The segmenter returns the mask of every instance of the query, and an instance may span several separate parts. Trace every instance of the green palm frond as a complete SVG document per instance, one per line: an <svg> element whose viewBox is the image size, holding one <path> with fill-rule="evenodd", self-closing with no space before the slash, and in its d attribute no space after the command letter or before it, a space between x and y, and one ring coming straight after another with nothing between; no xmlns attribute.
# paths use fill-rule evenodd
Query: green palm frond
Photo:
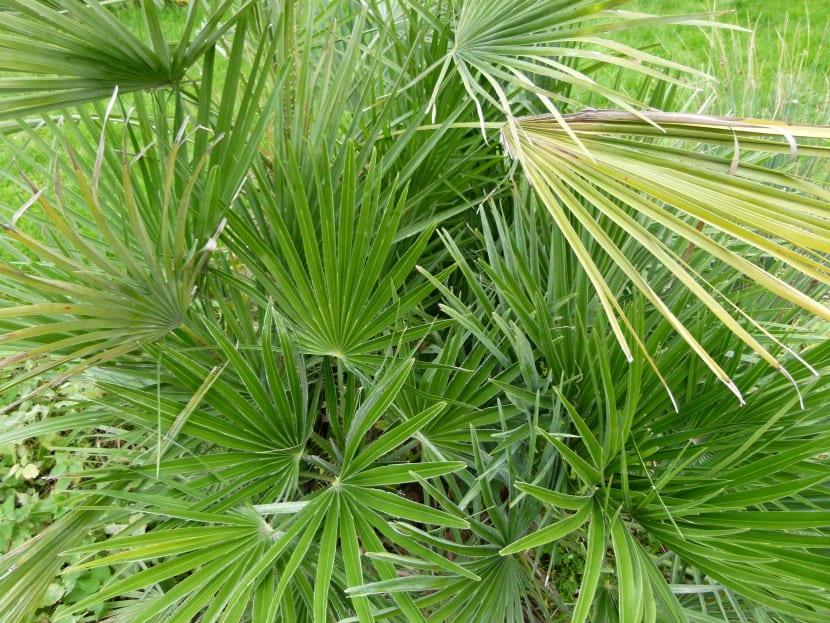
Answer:
<svg viewBox="0 0 830 623"><path fill-rule="evenodd" d="M627 298L627 312L639 334L649 336L646 351L660 343L653 365L668 370L665 380L648 373L648 353L634 351L629 370L597 329L600 319L585 327L577 292L587 286L583 275L557 263L557 247L565 244L563 232L539 227L547 216L530 205L515 210L510 221L496 208L485 224L482 240L488 260L459 267L479 292L465 303L454 298L450 311L480 318L506 316L501 323L477 325L476 335L511 361L530 360L510 383L498 383L521 413L498 439L512 458L511 464L481 470L490 482L513 473L518 491L510 506L511 516L525 499L536 498L546 511L519 522L511 518L515 530L500 551L509 556L532 555L536 560L585 539L580 596L570 607L569 619L595 620L605 608L632 621L730 620L699 615L687 577L667 567L710 568L694 581L711 596L734 592L737 605L726 607L727 612L750 600L767 615L812 620L825 615L823 601L793 590L779 611L756 586L730 574L743 564L758 565L760 576L771 577L765 561L805 555L809 569L821 563L812 557L826 537L823 514L794 512L824 508L818 498L828 478L819 458L827 442L825 427L818 423L824 388L811 382L812 371L806 367L796 371L794 381L805 388L803 410L787 379L753 363L760 358L746 344L728 359L730 374L754 391L746 406L721 402L728 393L713 381L702 386L699 375L680 379L694 360L668 322L657 314L647 315L640 297ZM772 328L770 320L782 312L773 305L776 295L758 285L733 291L737 305L755 304L760 325ZM748 537L775 547L751 560L728 554L749 526L741 521L763 523L770 531ZM788 528L764 523L774 508L785 509L810 526L797 544L786 536ZM691 327L706 340L730 334L728 327L708 322L699 315ZM708 280L727 289L738 280L725 267L709 271ZM826 370L826 349L823 345L797 354L817 363L818 372ZM537 311L557 304L559 332L543 324ZM680 389L677 415L667 398L656 400L662 383ZM626 257L643 257L634 240L620 238ZM682 288L665 290L672 306L689 297ZM788 280L794 279L795 271L782 263L768 269ZM609 283L617 290L627 277L621 272L609 272ZM693 561L684 561L684 540L691 540ZM526 451L532 458L523 472L519 459ZM687 241L668 241L682 252ZM716 520L725 511L735 511L734 517ZM549 444L539 456L537 439ZM697 254L689 262L709 262Z"/></svg>
<svg viewBox="0 0 830 623"><path fill-rule="evenodd" d="M4 241L16 255L15 261L0 264L7 281L2 294L7 307L2 311L3 341L18 352L3 359L4 368L30 359L40 364L11 382L19 383L59 367L66 369L50 382L56 385L81 370L118 358L184 327L203 273L225 224L224 215L242 185L267 125L257 116L273 109L276 97L269 90L278 79L264 73L240 86L240 66L263 67L274 43L266 44L262 33L251 61L246 20L241 20L234 33L230 64L221 81L213 82L214 64L208 63L198 92L173 99L169 116L155 117L158 108L167 109L170 101L165 93L133 96L131 104L116 86L108 105L43 120L40 125L21 125L29 143L44 153L53 152L53 143L64 143L65 156L48 165L16 145L21 164L38 175L27 181L34 196L3 224ZM215 55L215 38L207 38L200 49L211 60ZM217 91L221 107L213 111ZM241 113L247 119L232 122Z"/></svg>
<svg viewBox="0 0 830 623"><path fill-rule="evenodd" d="M587 561L601 561L607 548L613 550L616 610L626 621L687 620L690 605L685 598L684 578L678 578L676 587L667 586L664 565L667 559L645 545L644 535L707 576L715 586L725 586L769 612L815 622L827 616L828 604L818 586L823 584L820 557L827 538L827 513L822 510L828 478L821 453L827 442L826 428L817 422L821 417L808 401L802 409L787 380L767 374L759 381L764 389L744 407L735 405L708 418L706 404L685 404L681 416L665 410L662 419L655 420L637 405L649 393L632 392L631 379L625 392L613 393L614 380L603 378L607 373L596 370L592 373L602 380L594 401L581 393L574 404L556 390L569 416L571 433L552 434L541 429L536 432L554 446L571 476L555 488L520 482L517 488L547 504L558 518L521 537L501 551L505 556L558 541L585 524L590 516L585 574L573 618L581 621L603 607L603 593L596 591L601 572ZM590 365L602 365L607 348L597 343ZM810 399L820 405L824 387L812 390ZM541 472L537 477L549 483L549 473ZM813 355L826 362L823 348ZM621 427L618 421L623 417L631 418ZM708 429L698 418L710 419ZM804 384L804 373L795 379Z"/></svg>
<svg viewBox="0 0 830 623"><path fill-rule="evenodd" d="M231 248L250 269L256 280L256 287L272 300L275 308L296 333L302 348L307 353L335 357L349 364L358 364L376 358L375 352L420 339L432 329L430 320L411 315L433 290L428 282L412 283L410 276L430 239L431 227L420 233L403 247L400 236L407 191L394 185L383 188L382 165L373 158L359 169L353 148L349 148L340 170L335 169L341 178L336 189L327 164L314 163L311 184L303 183L304 172L291 154L283 172L288 184L288 198L293 204L291 211L281 210L268 192L250 193L253 217L231 214ZM258 188L265 188L269 174L261 169ZM280 255L269 253L268 248L281 248Z"/></svg>
<svg viewBox="0 0 830 623"><path fill-rule="evenodd" d="M154 467L153 451L146 453L144 466L99 471L98 480L109 484L99 493L113 502L97 504L101 511L117 511L119 500L131 502L132 512L142 512L148 522L159 516L164 522L138 536L116 536L106 541L70 550L69 555L116 552L78 565L76 569L164 559L137 573L132 573L73 606L75 611L128 593L133 586L147 586L186 572L190 578L173 589L139 601L122 603L129 615L147 620L184 621L205 608L222 621L233 621L250 603L263 608L269 621L278 615L293 619L287 600L291 595L304 595L303 583L313 587L303 608L317 621L326 621L327 612L347 612L350 607L343 602L345 588L363 583L364 578L394 579L392 563L384 561L383 541L394 537L394 520L466 528L466 520L391 492L389 488L423 478L433 479L460 471L464 463L430 461L412 465L397 458L410 442L412 434L440 414L443 405L436 405L374 436L379 420L388 413L411 371L412 361L397 365L375 381L365 380L367 400L359 400L357 385L351 384L333 407L328 416L333 430L342 432L343 437L301 439L299 446L286 449L275 446L285 441L268 430L280 425L274 406L265 406L256 422L227 402L226 375L214 381L181 427L182 435ZM107 389L122 399L121 414L146 429L158 422L163 431L173 427L188 390L179 401L162 400L153 414L144 392L108 384ZM191 455L194 439L237 446L249 431L260 447L204 456ZM159 497L154 493L160 482L184 472L203 477L180 489L181 499ZM194 366L187 358L168 353L166 368L177 372L176 381L195 389L200 377L185 369ZM426 556L425 564L453 572L461 568L416 545L412 556ZM394 602L412 617L418 612L409 596L396 596ZM113 484L143 481L142 493L121 493ZM335 454L343 458L338 466L319 457L334 444L342 444ZM283 380L271 392L286 391L295 381L271 371L270 378ZM247 365L232 356L228 370L235 369L245 378ZM283 453L295 470L292 477L278 467ZM357 553L358 547L377 554L369 566ZM370 602L354 596L356 610L368 614ZM287 361L298 356L289 342L283 342ZM243 500L258 502L245 511L238 510ZM277 568L277 584L271 584L272 568ZM221 441L223 433L240 441ZM155 437L151 429L146 437L151 445ZM295 487L285 488L287 478Z"/></svg>
<svg viewBox="0 0 830 623"><path fill-rule="evenodd" d="M40 533L35 541L30 541L19 547L4 553L0 560L0 586L2 593L0 604L7 619L11 621L28 621L60 567L60 554L77 544L101 516L94 511L70 511L53 523Z"/></svg>

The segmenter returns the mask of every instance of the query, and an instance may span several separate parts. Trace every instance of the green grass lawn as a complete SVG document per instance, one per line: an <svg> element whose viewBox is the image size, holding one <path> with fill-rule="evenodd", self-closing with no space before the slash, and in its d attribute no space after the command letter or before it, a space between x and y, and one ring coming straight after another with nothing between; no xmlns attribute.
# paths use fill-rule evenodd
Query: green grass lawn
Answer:
<svg viewBox="0 0 830 623"><path fill-rule="evenodd" d="M630 38L626 42L637 45L655 44L662 54L670 54L675 61L709 72L719 81L712 94L704 93L688 101L687 108L728 115L779 118L808 123L828 123L830 119L830 87L827 69L830 65L830 3L825 0L767 0L763 3L752 0L637 0L625 8L651 13L682 14L715 10L732 12L720 17L720 21L748 28L753 32L705 29L696 27L667 27L643 32L637 40Z"/></svg>

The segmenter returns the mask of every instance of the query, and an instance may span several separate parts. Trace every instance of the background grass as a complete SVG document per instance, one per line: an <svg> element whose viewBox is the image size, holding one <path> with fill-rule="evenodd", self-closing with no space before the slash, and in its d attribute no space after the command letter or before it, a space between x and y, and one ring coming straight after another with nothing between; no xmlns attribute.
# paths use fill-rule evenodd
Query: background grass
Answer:
<svg viewBox="0 0 830 623"><path fill-rule="evenodd" d="M830 41L830 2L824 0L721 0L637 0L626 8L650 13L681 14L714 10L732 12L720 17L719 21L748 28L753 32L744 32L693 27L670 27L641 32L638 39L629 38L627 42L635 46L656 45L659 53L692 67L706 70L718 81L713 94L704 92L689 96L686 102L686 109L725 115L778 118L807 123L827 123L830 118Z"/></svg>

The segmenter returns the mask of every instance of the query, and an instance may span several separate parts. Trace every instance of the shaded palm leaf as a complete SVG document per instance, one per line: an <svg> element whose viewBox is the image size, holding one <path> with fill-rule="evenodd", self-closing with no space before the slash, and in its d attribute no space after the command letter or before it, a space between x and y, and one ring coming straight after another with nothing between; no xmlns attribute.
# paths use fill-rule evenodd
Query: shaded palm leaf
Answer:
<svg viewBox="0 0 830 623"><path fill-rule="evenodd" d="M250 3L226 0L211 13L198 32L196 26L200 18L202 1L191 2L188 18L178 43L172 45L163 37L160 19L153 2L142 2L149 41L143 41L97 1L79 2L75 0L35 1L3 0L0 4L3 15L3 27L0 36L0 70L14 74L0 77L0 93L15 94L2 100L0 119L9 119L106 98L116 87L125 93L178 85L188 70L221 38L231 29Z"/></svg>
<svg viewBox="0 0 830 623"><path fill-rule="evenodd" d="M4 231L33 261L25 272L13 265L1 264L0 269L7 280L3 294L8 306L2 310L3 342L20 350L0 363L4 367L54 354L26 374L19 375L10 382L17 383L67 363L80 360L51 382L56 383L82 369L108 361L135 349L141 341L152 342L184 326L197 281L222 229L200 243L190 238L187 222L191 189L201 172L205 159L189 162L178 156L185 131L183 127L166 158L165 166L171 170L186 168L184 192L167 186L159 189L163 206L161 215L147 211L155 203L141 177L141 159L157 155L148 149L133 157L128 154L126 132L122 127L121 156L114 160L107 139L114 129L105 120L94 168L86 172L78 163L72 148L68 148L74 189L67 192L60 163L55 170L55 198L51 201L43 191L33 186L34 198L2 226ZM43 211L36 219L48 224L51 231L41 241L19 225L33 203ZM123 185L120 197L109 194L100 184L102 177L120 180ZM97 235L89 234L91 228L97 229Z"/></svg>

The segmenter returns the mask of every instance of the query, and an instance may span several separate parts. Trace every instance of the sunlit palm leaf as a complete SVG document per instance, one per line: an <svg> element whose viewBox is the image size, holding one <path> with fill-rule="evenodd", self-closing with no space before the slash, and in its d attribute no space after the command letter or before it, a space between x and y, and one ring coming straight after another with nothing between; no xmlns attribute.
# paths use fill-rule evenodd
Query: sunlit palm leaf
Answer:
<svg viewBox="0 0 830 623"><path fill-rule="evenodd" d="M592 111L560 117L528 117L509 122L501 134L510 154L518 160L557 226L562 230L590 278L623 350L630 356L630 348L617 318L627 324L619 303L579 231L584 231L663 315L723 382L741 397L730 377L677 317L643 275L643 267L632 264L601 223L603 219L621 228L644 248L722 322L773 367L790 376L781 363L733 315L727 295L711 288L702 277L666 245L678 235L716 259L729 265L772 292L828 321L830 314L828 307L731 249L724 235L764 252L823 284L830 283L825 255L830 249L830 212L826 203L830 194L821 186L756 165L739 165L742 151L785 153L797 151L796 138L828 138L830 130L822 127L766 124L756 121L654 113L629 114L612 111ZM704 155L689 149L688 144L699 149L699 145L734 146L733 158ZM800 149L810 156L830 156L826 147L808 145ZM666 233L656 237L650 223L660 224ZM643 115L659 129L639 118ZM755 324L755 334L764 332Z"/></svg>
<svg viewBox="0 0 830 623"><path fill-rule="evenodd" d="M599 68L616 67L662 81L688 87L691 83L674 77L676 72L698 80L707 79L703 73L609 39L602 36L624 30L679 23L695 26L730 27L710 20L714 14L663 16L609 10L621 4L618 0L593 0L542 2L538 0L512 0L496 3L479 0L469 0L460 4L454 27L454 44L443 61L430 104L434 108L437 97L452 68L477 106L483 124L484 120L484 104L488 103L505 114L513 114L518 103L515 97L516 91L532 93L555 116L561 108L572 108L590 94L633 112L641 103L617 90L609 88L591 76Z"/></svg>

